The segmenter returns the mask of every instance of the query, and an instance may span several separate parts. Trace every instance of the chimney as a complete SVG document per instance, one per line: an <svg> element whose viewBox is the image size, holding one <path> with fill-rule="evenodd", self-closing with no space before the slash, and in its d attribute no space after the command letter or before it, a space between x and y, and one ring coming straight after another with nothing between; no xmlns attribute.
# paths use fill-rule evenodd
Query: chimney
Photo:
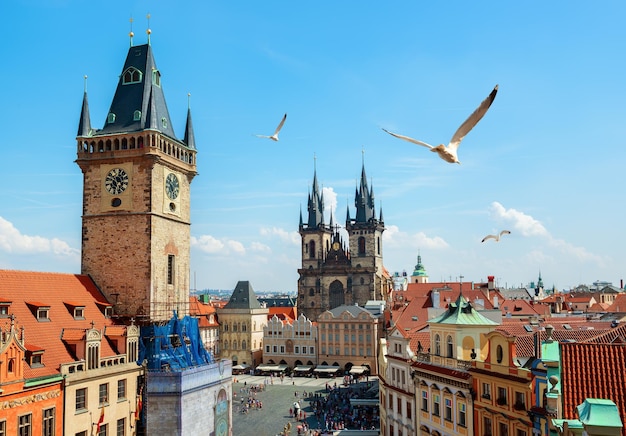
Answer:
<svg viewBox="0 0 626 436"><path fill-rule="evenodd" d="M432 299L433 308L438 309L440 308L440 295L439 291L435 289L436 290L433 290L431 295Z"/></svg>
<svg viewBox="0 0 626 436"><path fill-rule="evenodd" d="M489 290L493 290L495 289L494 280L494 276L488 276L488 288Z"/></svg>

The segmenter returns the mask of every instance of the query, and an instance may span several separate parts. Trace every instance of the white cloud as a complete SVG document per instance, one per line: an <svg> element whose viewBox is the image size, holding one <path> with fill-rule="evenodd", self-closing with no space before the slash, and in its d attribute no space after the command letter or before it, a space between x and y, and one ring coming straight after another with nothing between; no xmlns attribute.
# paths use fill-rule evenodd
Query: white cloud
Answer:
<svg viewBox="0 0 626 436"><path fill-rule="evenodd" d="M71 247L65 242L57 238L50 239L39 236L31 236L22 234L12 223L0 217L0 250L10 253L21 254L32 254L51 253L55 255L72 257L80 255L80 251Z"/></svg>
<svg viewBox="0 0 626 436"><path fill-rule="evenodd" d="M522 236L537 236L541 237L547 242L548 246L556 249L562 254L582 262L594 262L600 266L604 267L607 261L603 257L589 252L583 247L576 246L568 242L561 239L554 238L540 222L531 216L515 209L507 209L498 202L493 202L490 208L492 215L498 220L504 221L511 224L513 229L517 230ZM548 257L548 255L538 252L534 254L542 258Z"/></svg>
<svg viewBox="0 0 626 436"><path fill-rule="evenodd" d="M296 245L300 245L301 241L301 237L297 231L292 231L290 232L280 228L272 227L262 227L260 230L260 234L263 236L270 236L268 237L276 236L282 241L291 244Z"/></svg>
<svg viewBox="0 0 626 436"><path fill-rule="evenodd" d="M332 187L322 187L322 193L324 201L324 208L325 212L324 217L326 223L330 223L330 217L331 211L334 218L335 223L337 223L337 194Z"/></svg>
<svg viewBox="0 0 626 436"><path fill-rule="evenodd" d="M383 234L383 241L390 247L402 247L400 246L412 247L416 249L422 248L439 249L448 248L448 243L442 238L438 236L430 237L423 232L419 232L412 234L400 231L399 227L395 225L388 226Z"/></svg>
<svg viewBox="0 0 626 436"><path fill-rule="evenodd" d="M512 228L518 231L524 236L545 236L550 237L548 232L542 224L531 216L519 211L515 209L506 209L498 202L493 202L490 209L492 214L496 220L503 221L512 225Z"/></svg>
<svg viewBox="0 0 626 436"><path fill-rule="evenodd" d="M264 244L257 242L252 242L250 246L250 250L256 252L262 253L266 253L268 254L272 252L271 248L268 246Z"/></svg>
<svg viewBox="0 0 626 436"><path fill-rule="evenodd" d="M199 249L204 252L209 253L217 253L221 251L224 247L224 243L210 235L203 235L197 238L192 236L191 239L191 246Z"/></svg>

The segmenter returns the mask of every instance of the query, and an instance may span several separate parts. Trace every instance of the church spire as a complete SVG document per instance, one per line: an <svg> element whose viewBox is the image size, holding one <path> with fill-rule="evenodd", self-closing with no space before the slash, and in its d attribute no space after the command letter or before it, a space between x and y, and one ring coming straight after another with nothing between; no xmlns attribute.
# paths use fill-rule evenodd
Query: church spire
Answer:
<svg viewBox="0 0 626 436"><path fill-rule="evenodd" d="M87 94L87 86L86 88L87 81L87 77L85 74L84 79L85 82L84 87L84 93L81 111L79 123L77 137L86 137L91 135L92 130L91 126L89 108Z"/></svg>
<svg viewBox="0 0 626 436"><path fill-rule="evenodd" d="M194 149L196 148L195 143L195 139L192 122L190 104L190 94L188 94L188 108L186 126L185 133L183 141L189 148Z"/></svg>
<svg viewBox="0 0 626 436"><path fill-rule="evenodd" d="M373 193L369 188L365 171L364 163L363 162L360 184L356 192L355 201L356 211L356 215L355 219L357 223L366 223L377 217L375 217L374 198Z"/></svg>
<svg viewBox="0 0 626 436"><path fill-rule="evenodd" d="M324 215L323 193L319 189L316 172L315 168L314 174L312 190L309 196L308 203L308 220L307 224L309 229L317 228L324 225L324 220L323 213Z"/></svg>

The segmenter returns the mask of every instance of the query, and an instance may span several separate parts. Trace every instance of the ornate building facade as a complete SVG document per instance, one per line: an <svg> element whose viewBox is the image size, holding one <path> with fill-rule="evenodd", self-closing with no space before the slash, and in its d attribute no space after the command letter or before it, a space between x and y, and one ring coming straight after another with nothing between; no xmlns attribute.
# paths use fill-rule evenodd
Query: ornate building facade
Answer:
<svg viewBox="0 0 626 436"><path fill-rule="evenodd" d="M334 219L331 214L329 223L325 223L323 194L318 185L316 170L314 173L312 189L308 199L308 218L306 222L300 214L299 232L302 238L301 247L302 264L299 270L298 293L298 303L299 312L314 320L324 312L345 304L350 305L357 304L364 306L369 300L385 300L392 287L392 280L383 265L383 256L382 235L385 229L382 211L376 216L373 190L369 187L363 165L359 185L355 194L356 215L352 218L348 206L345 227L348 237L347 244L340 233L340 227L334 223Z"/></svg>

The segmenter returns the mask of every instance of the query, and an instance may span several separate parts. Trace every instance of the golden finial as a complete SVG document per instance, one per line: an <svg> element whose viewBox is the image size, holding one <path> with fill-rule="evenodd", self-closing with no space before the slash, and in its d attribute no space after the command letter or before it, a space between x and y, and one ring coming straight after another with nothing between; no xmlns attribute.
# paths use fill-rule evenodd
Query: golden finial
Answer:
<svg viewBox="0 0 626 436"><path fill-rule="evenodd" d="M130 21L130 30L129 34L130 40L130 45L132 48L133 42L134 33L132 29L133 18L131 17L129 21Z"/></svg>
<svg viewBox="0 0 626 436"><path fill-rule="evenodd" d="M151 15L149 14L147 14L148 26L148 30L147 28L146 32L148 36L148 43L150 46L150 34L151 36L150 21Z"/></svg>
<svg viewBox="0 0 626 436"><path fill-rule="evenodd" d="M87 90L87 80L88 76L86 75L84 75L84 91L86 94Z"/></svg>

